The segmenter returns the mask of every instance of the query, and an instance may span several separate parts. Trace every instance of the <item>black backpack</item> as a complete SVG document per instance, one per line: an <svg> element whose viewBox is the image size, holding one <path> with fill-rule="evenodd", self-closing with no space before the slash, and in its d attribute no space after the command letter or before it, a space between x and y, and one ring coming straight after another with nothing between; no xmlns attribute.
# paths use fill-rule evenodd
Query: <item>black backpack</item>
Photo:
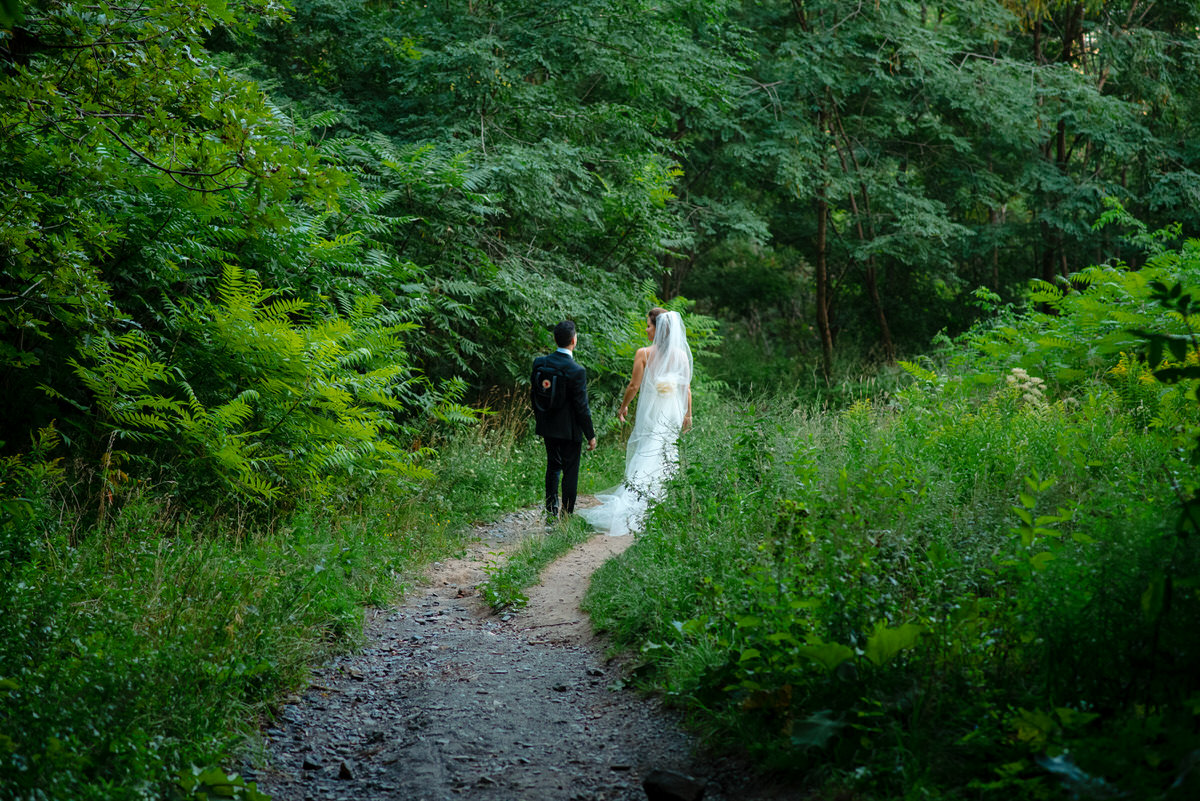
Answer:
<svg viewBox="0 0 1200 801"><path fill-rule="evenodd" d="M567 379L565 373L559 368L549 364L543 364L536 367L533 372L532 400L535 412L542 414L556 411L564 407L567 401Z"/></svg>

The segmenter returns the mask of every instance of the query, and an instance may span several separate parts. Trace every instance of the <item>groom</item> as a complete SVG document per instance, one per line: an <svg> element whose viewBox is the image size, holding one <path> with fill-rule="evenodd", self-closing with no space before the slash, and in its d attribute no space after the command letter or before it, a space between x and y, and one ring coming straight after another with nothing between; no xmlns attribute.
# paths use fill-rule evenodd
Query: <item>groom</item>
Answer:
<svg viewBox="0 0 1200 801"><path fill-rule="evenodd" d="M535 433L544 439L547 456L545 479L545 505L548 518L573 513L576 499L582 440L586 437L589 451L596 449L596 441L587 398L587 381L585 369L574 360L573 353L577 343L576 325L571 321L562 321L554 328L557 351L534 359L531 377L531 397L536 423ZM560 473L562 477L561 505L558 486Z"/></svg>

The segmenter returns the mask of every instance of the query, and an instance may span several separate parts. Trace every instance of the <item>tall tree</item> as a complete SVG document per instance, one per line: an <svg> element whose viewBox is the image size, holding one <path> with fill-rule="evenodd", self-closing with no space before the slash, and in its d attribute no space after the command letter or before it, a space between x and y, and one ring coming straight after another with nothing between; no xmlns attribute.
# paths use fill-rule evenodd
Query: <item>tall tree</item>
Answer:
<svg viewBox="0 0 1200 801"><path fill-rule="evenodd" d="M462 2L388 5L349 0L303 0L296 4L296 23L261 27L241 55L243 68L280 86L280 93L306 109L331 104L345 112L343 131L358 132L367 126L387 136L396 147L428 146L443 159L458 159L471 170L487 199L473 207L474 219L447 220L439 197L422 204L398 195L393 210L422 220L398 236L394 245L404 257L428 266L430 281L444 293L490 310L486 327L466 318L446 317L431 343L456 337L469 327L482 328L482 350L471 362L483 382L516 379L523 375L525 354L548 341L540 323L575 315L587 330L613 335L624 322L624 310L641 296L642 280L658 278L661 259L687 245L690 235L673 196L680 139L690 119L721 103L731 61L705 38L719 38L724 11L719 3L594 0L531 5L502 2ZM313 54L297 63L296 51Z"/></svg>
<svg viewBox="0 0 1200 801"><path fill-rule="evenodd" d="M1052 278L1108 256L1118 245L1092 233L1106 194L1122 197L1133 207L1190 220L1196 186L1194 123L1196 69L1172 70L1172 64L1196 64L1196 8L1180 3L963 0L866 4L834 0L745 4L736 18L754 51L744 62L742 101L708 140L697 142L683 162L690 177L681 197L719 185L734 186L747 220L766 222L766 235L743 223L739 232L699 228L685 284L710 293L713 309L743 294L722 242L737 236L754 243L746 258L764 249L800 264L821 296L807 311L816 344L831 338L890 358L898 344L920 347L940 328L965 326L970 320L969 291L981 284L1015 294L1030 276ZM740 274L747 281L771 280L757 265L744 264ZM782 315L789 298L772 302ZM832 357L821 347L826 371Z"/></svg>

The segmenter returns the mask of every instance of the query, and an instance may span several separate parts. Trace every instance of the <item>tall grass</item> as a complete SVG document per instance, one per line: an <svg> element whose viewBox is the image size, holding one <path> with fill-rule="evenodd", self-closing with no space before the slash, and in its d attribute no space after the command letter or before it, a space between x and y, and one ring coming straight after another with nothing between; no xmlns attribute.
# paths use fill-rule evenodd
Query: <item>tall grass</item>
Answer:
<svg viewBox="0 0 1200 801"><path fill-rule="evenodd" d="M70 518L53 531L31 519L8 537L28 540L28 558L5 566L0 601L0 674L5 686L0 743L0 783L15 798L160 798L172 776L191 767L214 765L231 753L265 703L303 680L307 666L332 649L345 648L360 636L363 605L384 603L403 590L403 577L422 561L457 546L458 536L448 519L433 521L409 504L380 502L349 515L299 511L271 526L251 529L239 540L221 531L230 521L182 522L162 516L158 499L131 497L104 529L70 533ZM395 488L377 487L381 499Z"/></svg>
<svg viewBox="0 0 1200 801"><path fill-rule="evenodd" d="M927 794L937 797L1049 797L1059 780L1169 797L1173 782L1195 790L1188 757L1197 747L1200 606L1194 591L1176 595L1169 615L1158 615L1153 599L1158 566L1173 561L1178 575L1200 576L1197 548L1174 535L1172 475L1187 469L1172 439L1140 424L1111 376L1080 383L1056 400L1034 393L1018 378L979 391L960 383L924 379L880 402L858 401L839 411L817 410L783 396L726 403L704 415L682 445L683 468L632 548L597 571L585 602L595 621L653 665L657 683L717 741L746 750L768 767L798 771L813 786L875 799Z"/></svg>

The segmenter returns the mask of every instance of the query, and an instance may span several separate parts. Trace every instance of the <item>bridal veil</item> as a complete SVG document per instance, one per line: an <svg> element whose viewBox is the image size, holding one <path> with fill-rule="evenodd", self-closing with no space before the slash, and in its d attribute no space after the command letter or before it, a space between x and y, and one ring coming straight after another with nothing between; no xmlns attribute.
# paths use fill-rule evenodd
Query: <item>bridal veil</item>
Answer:
<svg viewBox="0 0 1200 801"><path fill-rule="evenodd" d="M655 321L655 334L641 382L634 426L627 445L625 477L622 484L597 495L601 505L581 510L580 514L597 529L613 536L622 536L640 528L650 503L661 498L665 483L676 470L678 462L678 439L688 407L688 394L692 373L692 357L681 316L673 311L660 314Z"/></svg>

